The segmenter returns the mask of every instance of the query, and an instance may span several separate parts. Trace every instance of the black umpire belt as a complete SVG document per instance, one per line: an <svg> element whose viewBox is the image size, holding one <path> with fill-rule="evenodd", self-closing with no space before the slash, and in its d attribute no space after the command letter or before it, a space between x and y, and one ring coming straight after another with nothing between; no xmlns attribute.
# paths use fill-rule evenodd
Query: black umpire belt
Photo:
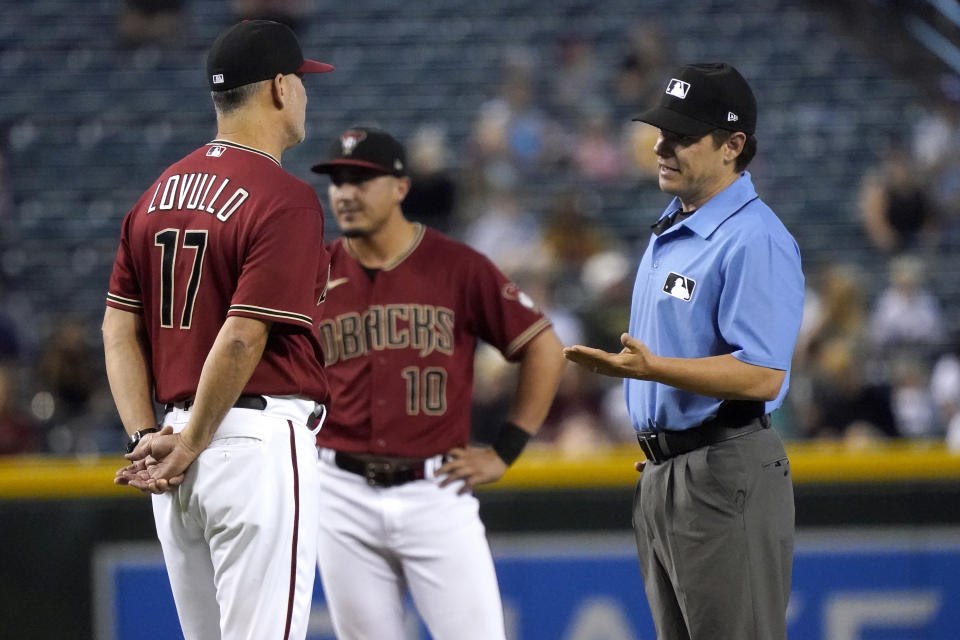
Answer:
<svg viewBox="0 0 960 640"><path fill-rule="evenodd" d="M265 410L267 406L267 402L265 397L261 395L241 395L233 405L233 408L261 410ZM187 400L170 403L165 404L165 411L168 412L174 409L189 410L194 403L194 399L191 398Z"/></svg>
<svg viewBox="0 0 960 640"><path fill-rule="evenodd" d="M657 465L671 458L693 451L702 447L743 436L769 427L771 422L768 414L739 425L719 422L715 420L710 420L700 426L680 431L637 431L637 438L640 446L648 461Z"/></svg>
<svg viewBox="0 0 960 640"><path fill-rule="evenodd" d="M426 460L411 458L397 458L359 454L335 451L334 462L340 469L363 476L366 480L368 485L378 487L391 487L426 478Z"/></svg>

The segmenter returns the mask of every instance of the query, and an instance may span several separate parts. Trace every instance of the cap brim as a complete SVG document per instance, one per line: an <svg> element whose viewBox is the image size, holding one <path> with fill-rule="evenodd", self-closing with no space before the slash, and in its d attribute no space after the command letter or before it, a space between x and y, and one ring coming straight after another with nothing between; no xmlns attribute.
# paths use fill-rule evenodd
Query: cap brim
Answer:
<svg viewBox="0 0 960 640"><path fill-rule="evenodd" d="M304 62L297 71L299 73L324 73L333 71L334 67L328 64L312 60L304 60Z"/></svg>
<svg viewBox="0 0 960 640"><path fill-rule="evenodd" d="M345 159L339 159L315 165L310 170L316 173L323 174L329 173L332 169L345 166L366 168L384 174L392 174L393 172L387 168L377 164L361 160Z"/></svg>
<svg viewBox="0 0 960 640"><path fill-rule="evenodd" d="M705 123L662 107L656 107L643 112L632 120L641 121L663 130L685 136L702 136L717 128L714 124Z"/></svg>

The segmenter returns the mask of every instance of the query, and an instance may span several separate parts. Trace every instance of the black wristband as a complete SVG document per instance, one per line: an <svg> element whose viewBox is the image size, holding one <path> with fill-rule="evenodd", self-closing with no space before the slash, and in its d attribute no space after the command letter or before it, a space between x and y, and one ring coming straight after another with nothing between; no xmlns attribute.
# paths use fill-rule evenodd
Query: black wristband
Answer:
<svg viewBox="0 0 960 640"><path fill-rule="evenodd" d="M517 459L522 452L531 437L530 433L514 424L506 420L501 428L496 440L492 445L494 452L509 466Z"/></svg>

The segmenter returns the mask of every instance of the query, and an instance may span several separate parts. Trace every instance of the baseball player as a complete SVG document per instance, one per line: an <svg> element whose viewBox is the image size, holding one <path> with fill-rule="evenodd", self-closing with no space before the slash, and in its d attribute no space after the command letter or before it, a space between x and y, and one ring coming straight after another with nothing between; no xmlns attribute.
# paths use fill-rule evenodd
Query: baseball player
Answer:
<svg viewBox="0 0 960 640"><path fill-rule="evenodd" d="M499 479L546 416L564 366L561 344L533 302L480 253L405 218L400 206L410 187L403 146L382 130L356 127L336 139L327 161L312 169L330 176L329 199L343 236L330 246L332 264L325 315L319 327L333 399L328 423L319 434L321 482L316 498L321 510L317 560L339 640L399 640L404 638L402 599L407 587L434 640L495 640L504 638L503 614L492 560L472 487ZM520 366L515 399L508 420L492 448L468 447L474 352L478 340L487 341Z"/></svg>
<svg viewBox="0 0 960 640"><path fill-rule="evenodd" d="M306 98L302 74L332 71L332 66L304 59L293 31L277 22L258 20L240 23L221 34L208 53L207 76L217 114L218 137L166 169L125 217L107 298L103 332L108 379L121 419L131 437L128 467L118 471L117 481L151 493L156 524L183 633L187 640L305 638L315 572L317 457L311 423L329 396L316 330L329 267L329 255L323 248L323 214L315 191L280 168L281 152L303 140ZM165 406L161 431L155 425L153 397Z"/></svg>

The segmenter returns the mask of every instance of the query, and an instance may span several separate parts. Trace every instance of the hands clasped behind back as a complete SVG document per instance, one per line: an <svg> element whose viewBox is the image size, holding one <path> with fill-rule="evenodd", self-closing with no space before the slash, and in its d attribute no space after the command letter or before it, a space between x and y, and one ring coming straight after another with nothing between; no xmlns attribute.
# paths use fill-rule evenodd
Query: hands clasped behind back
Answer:
<svg viewBox="0 0 960 640"><path fill-rule="evenodd" d="M174 433L172 426L166 425L157 433L148 435L141 439L134 451L124 456L132 462L117 471L114 483L120 485L128 485L138 489L145 493L160 494L175 488L183 482L185 471L196 458L199 453L188 446L178 433Z"/></svg>

